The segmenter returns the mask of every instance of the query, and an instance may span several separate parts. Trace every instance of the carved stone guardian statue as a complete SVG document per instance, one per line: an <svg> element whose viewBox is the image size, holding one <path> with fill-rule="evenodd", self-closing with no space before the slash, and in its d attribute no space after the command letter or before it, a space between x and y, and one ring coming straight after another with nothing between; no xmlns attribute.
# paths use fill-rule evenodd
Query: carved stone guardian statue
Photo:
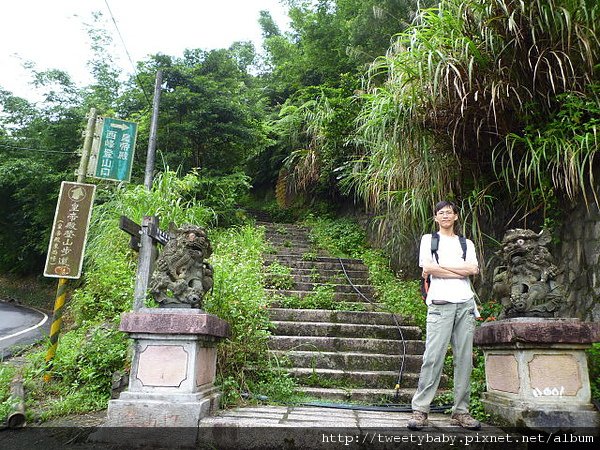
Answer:
<svg viewBox="0 0 600 450"><path fill-rule="evenodd" d="M555 282L558 270L549 251L545 248L551 238L549 233L545 231L538 233L525 229L513 229L507 231L502 241L502 249L499 253L504 263L495 269L494 276L493 292L494 296L503 306L503 311L499 318L526 317L540 317L551 318L556 317L564 298L563 288Z"/></svg>
<svg viewBox="0 0 600 450"><path fill-rule="evenodd" d="M502 263L494 272L493 295L505 308L497 321L486 322L475 329L474 344L483 349L485 361L486 391L481 395L485 412L501 419L506 425L554 434L564 430L597 430L600 425L600 416L591 402L591 391L585 350L600 338L600 324L593 322L582 322L578 319L558 317L566 297L564 290L556 281L558 270L546 246L550 241L550 234L544 231L539 234L527 229L511 229L503 236L501 252Z"/></svg>
<svg viewBox="0 0 600 450"><path fill-rule="evenodd" d="M212 249L204 229L194 225L186 224L179 228L174 228L172 223L169 232L170 237L162 252L156 261L156 266L150 284L150 292L154 299L158 302L160 307L176 307L201 308L204 295L213 287L213 273L212 266L204 260L212 254Z"/></svg>

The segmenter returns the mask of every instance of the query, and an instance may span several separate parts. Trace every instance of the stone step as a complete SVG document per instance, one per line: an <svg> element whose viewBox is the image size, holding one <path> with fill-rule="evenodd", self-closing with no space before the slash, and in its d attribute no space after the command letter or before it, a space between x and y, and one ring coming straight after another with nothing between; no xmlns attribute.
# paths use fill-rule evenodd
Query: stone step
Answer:
<svg viewBox="0 0 600 450"><path fill-rule="evenodd" d="M309 228L307 226L294 223L286 223L264 222L257 222L256 225L258 226L262 226L266 229L264 230L281 232L288 231L300 231L309 232Z"/></svg>
<svg viewBox="0 0 600 450"><path fill-rule="evenodd" d="M375 300L367 294L366 299L362 296L357 293L333 292L332 299L333 297L333 301L340 302L363 302L367 303L372 302ZM282 296L286 297L295 296L302 299L316 294L314 292L310 291L293 290L281 289L265 289L265 292L272 297L275 296Z"/></svg>
<svg viewBox="0 0 600 450"><path fill-rule="evenodd" d="M329 282L348 283L348 280L342 271L322 271L315 273L309 269L297 269L291 268L291 274L296 282L313 282L324 283ZM364 271L348 271L348 278L355 284L366 285L368 282L368 272Z"/></svg>
<svg viewBox="0 0 600 450"><path fill-rule="evenodd" d="M383 305L374 302L375 291L369 283L368 269L361 259L328 257L324 251L316 249L310 238L308 229L291 225L265 224L265 237L269 245L269 253L264 256L265 276L268 281L269 265L275 262L288 268L293 284L292 289L264 289L273 299L269 313L272 322L272 334L269 338L269 354L292 367L282 369L294 376L299 384L299 390L312 398L331 401L382 402L409 403L416 388L424 349L420 327L411 326L408 319L390 314ZM334 301L344 302L345 311L281 308L277 296L305 298L315 295L315 289L325 283L332 285ZM402 366L402 382L397 396L395 388ZM441 387L448 382L444 376ZM312 306L308 298L305 306Z"/></svg>
<svg viewBox="0 0 600 450"><path fill-rule="evenodd" d="M409 355L422 355L424 351L425 345L424 341L417 339L405 339L404 341L395 339L380 339L361 337L339 337L317 336L286 336L270 335L268 345L271 350L291 350L320 351L331 352L335 351L346 352L344 351L401 355L405 353Z"/></svg>
<svg viewBox="0 0 600 450"><path fill-rule="evenodd" d="M368 297L373 299L374 293L374 288L370 285L360 285L354 284L354 286L349 284L318 283L304 282L295 282L292 290L302 291L306 291L311 292L320 286L331 286L335 292L339 292L352 293L358 294L359 292Z"/></svg>
<svg viewBox="0 0 600 450"><path fill-rule="evenodd" d="M300 242L287 240L283 241L275 240L271 239L267 239L267 243L269 247L269 254L279 254L283 255L288 254L300 255L318 253L320 252L312 246L307 242ZM322 256L329 256L321 250Z"/></svg>
<svg viewBox="0 0 600 450"><path fill-rule="evenodd" d="M271 255L291 255L301 259L312 255L324 257L328 256L327 252L323 250L315 250L311 248L303 246L295 246L275 245L271 245L268 249L266 254Z"/></svg>
<svg viewBox="0 0 600 450"><path fill-rule="evenodd" d="M397 326L381 325L371 325L323 322L302 322L272 321L272 334L280 336L319 336L342 337L354 337L358 336L366 338L385 339L397 339L399 335L399 330ZM400 326L404 339L412 340L416 340L420 338L421 332L420 328L416 326Z"/></svg>
<svg viewBox="0 0 600 450"><path fill-rule="evenodd" d="M339 283L345 283L349 278L353 283L362 284L368 284L369 274L367 270L346 270L345 272L340 269L323 269L296 267L292 267L283 265L289 268L292 276L308 276L313 277L312 282L325 282L319 280L333 280Z"/></svg>
<svg viewBox="0 0 600 450"><path fill-rule="evenodd" d="M387 308L386 305L379 303L372 303L361 301L363 302L342 302L342 304L337 304L338 308L334 310L337 310L367 312L385 312ZM275 296L270 303L270 308L279 308L283 309L287 308L285 301L285 297L281 300ZM312 305L308 304L304 310L310 310L315 309ZM302 306L295 303L293 308L302 308Z"/></svg>
<svg viewBox="0 0 600 450"><path fill-rule="evenodd" d="M299 260L305 260L307 261L315 257L328 257L329 253L324 250L317 250L307 249L303 247L282 247L272 246L267 248L266 252L264 253L265 257L273 256L277 261L283 264L286 262L278 260L279 256L293 257Z"/></svg>
<svg viewBox="0 0 600 450"><path fill-rule="evenodd" d="M387 389L365 388L347 389L331 388L309 387L300 387L297 391L302 393L311 398L328 401L341 402L345 401L366 403L374 405L390 402L409 405L416 390L415 388L404 388L397 391L393 388Z"/></svg>
<svg viewBox="0 0 600 450"><path fill-rule="evenodd" d="M292 243L295 245L300 245L315 249L313 242L307 235L288 233L279 234L269 233L265 233L265 240L272 244L279 245L285 244L286 247L288 243Z"/></svg>
<svg viewBox="0 0 600 450"><path fill-rule="evenodd" d="M285 228L296 229L301 228L307 230L307 228L306 227L302 225L298 225L294 223L274 222L266 222L261 220L257 220L255 223L266 228Z"/></svg>
<svg viewBox="0 0 600 450"><path fill-rule="evenodd" d="M304 268L304 265L296 265L296 264L309 262L313 264L311 267L316 267L326 269L339 269L343 271L342 264L346 270L368 270L363 261L359 259L351 258L336 258L329 256L317 256L313 258L304 260L298 258L298 255L292 255L278 254L276 255L267 255L265 258L266 265L273 261L277 261L281 264L293 267Z"/></svg>
<svg viewBox="0 0 600 450"><path fill-rule="evenodd" d="M265 227L265 238L274 237L285 237L305 239L309 239L309 233L308 228L296 227Z"/></svg>
<svg viewBox="0 0 600 450"><path fill-rule="evenodd" d="M348 323L378 325L410 325L410 319L397 315L385 312L338 311L332 310L302 309L274 308L270 308L269 313L271 320L282 321L319 322L342 323Z"/></svg>
<svg viewBox="0 0 600 450"><path fill-rule="evenodd" d="M283 351L271 351L271 354L281 360L285 357L290 363L292 367L298 368L336 369L345 371L360 370L368 369L378 371L390 371L399 370L402 366L404 373L419 373L422 362L422 355L406 355L372 354L356 352L321 352L292 350L294 351L285 350Z"/></svg>
<svg viewBox="0 0 600 450"><path fill-rule="evenodd" d="M264 236L265 240L271 243L275 243L279 244L283 243L292 242L298 245L304 245L309 247L314 246L314 241L306 234L301 233L297 232L286 232L280 233L267 231Z"/></svg>
<svg viewBox="0 0 600 450"><path fill-rule="evenodd" d="M292 269L312 269L320 272L325 271L341 273L343 276L344 272L361 271L368 274L368 268L362 263L353 263L345 264L343 270L338 261L320 261L319 257L309 260L304 260L300 258L290 258L289 254L284 257L269 255L264 257L264 264L267 271L270 264L276 261L279 264Z"/></svg>
<svg viewBox="0 0 600 450"><path fill-rule="evenodd" d="M289 368L285 370L298 381L300 386L305 387L311 387L346 388L350 389L357 388L393 389L396 385L399 375L398 371L347 370L313 368ZM401 387L415 389L418 383L419 374L403 372ZM442 382L447 383L446 378Z"/></svg>

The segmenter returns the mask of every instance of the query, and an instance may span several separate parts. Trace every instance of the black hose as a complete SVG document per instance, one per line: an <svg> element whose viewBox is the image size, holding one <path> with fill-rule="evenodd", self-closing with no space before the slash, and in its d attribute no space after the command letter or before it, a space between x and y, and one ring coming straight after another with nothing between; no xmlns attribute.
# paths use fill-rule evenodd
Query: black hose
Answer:
<svg viewBox="0 0 600 450"><path fill-rule="evenodd" d="M376 411L399 412L412 412L412 406L408 404L371 405L347 404L320 402L304 402L299 404L299 406L318 407L337 409L362 410L367 411ZM443 405L439 406L433 406L430 408L430 412L435 413L443 413L451 409L453 405Z"/></svg>
<svg viewBox="0 0 600 450"><path fill-rule="evenodd" d="M336 409L389 412L412 412L412 406L409 404L385 404L371 405L327 402L321 402L317 401L294 403L296 402L282 402L272 401L272 403L289 406L315 407ZM259 395L254 395L245 391L241 396L246 399L254 399L263 402L269 402L270 400L269 396ZM443 405L431 406L429 411L432 413L443 413L452 409L452 405L450 404Z"/></svg>
<svg viewBox="0 0 600 450"><path fill-rule="evenodd" d="M399 391L402 380L403 372L405 363L406 351L406 343L399 323L395 314L394 313L390 313L398 330L402 344L402 355L400 368L398 372L397 382L395 388L395 401L398 401L399 395ZM338 260L341 266L345 276L348 282L357 293L366 301L376 308L387 312L374 303L369 299L353 284L348 275L344 265L342 259L338 257Z"/></svg>

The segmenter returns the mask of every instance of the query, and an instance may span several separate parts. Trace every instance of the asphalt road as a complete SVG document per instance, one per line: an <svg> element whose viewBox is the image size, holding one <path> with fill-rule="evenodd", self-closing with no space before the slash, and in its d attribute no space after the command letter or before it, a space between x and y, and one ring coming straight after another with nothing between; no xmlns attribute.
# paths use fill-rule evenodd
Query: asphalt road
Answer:
<svg viewBox="0 0 600 450"><path fill-rule="evenodd" d="M12 352L22 346L34 343L48 336L50 326L51 318L44 313L28 307L12 303L0 301L0 360L4 359L11 356Z"/></svg>

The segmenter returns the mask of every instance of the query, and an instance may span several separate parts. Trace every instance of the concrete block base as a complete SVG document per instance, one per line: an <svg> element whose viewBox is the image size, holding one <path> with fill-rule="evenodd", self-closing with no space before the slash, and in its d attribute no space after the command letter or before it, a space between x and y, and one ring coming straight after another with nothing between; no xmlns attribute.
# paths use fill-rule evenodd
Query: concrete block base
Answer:
<svg viewBox="0 0 600 450"><path fill-rule="evenodd" d="M88 437L88 441L119 445L125 445L129 448L196 448L198 436L198 427L201 419L213 414L218 408L221 394L216 386L195 394L160 394L123 392L119 399L109 401L108 414L106 422L92 434Z"/></svg>
<svg viewBox="0 0 600 450"><path fill-rule="evenodd" d="M550 433L566 432L577 434L597 434L600 429L600 414L590 405L576 405L569 409L566 405L536 405L526 402L515 401L488 393L483 394L482 402L486 412L492 416L504 426L535 430Z"/></svg>
<svg viewBox="0 0 600 450"><path fill-rule="evenodd" d="M126 392L122 393L119 399L109 401L107 420L104 426L109 427L197 427L200 419L214 413L218 408L221 395L217 388L213 387L201 393L184 395L170 394L156 395L145 393L136 393Z"/></svg>
<svg viewBox="0 0 600 450"><path fill-rule="evenodd" d="M600 337L600 324L580 322L576 319L551 319L517 318L484 324L475 331L475 343L484 349L487 391L483 396L484 409L504 425L553 433L560 431L597 430L600 424L600 415L591 403L591 393L585 349Z"/></svg>
<svg viewBox="0 0 600 450"><path fill-rule="evenodd" d="M128 333L133 340L133 355L128 390L120 394L119 398L109 401L107 419L103 426L90 436L89 440L133 447L162 446L166 448L178 448L195 447L200 420L218 410L221 393L214 385L216 369L216 343L228 335L228 324L217 317L197 310L164 309L160 310L144 310L123 314L120 330Z"/></svg>

